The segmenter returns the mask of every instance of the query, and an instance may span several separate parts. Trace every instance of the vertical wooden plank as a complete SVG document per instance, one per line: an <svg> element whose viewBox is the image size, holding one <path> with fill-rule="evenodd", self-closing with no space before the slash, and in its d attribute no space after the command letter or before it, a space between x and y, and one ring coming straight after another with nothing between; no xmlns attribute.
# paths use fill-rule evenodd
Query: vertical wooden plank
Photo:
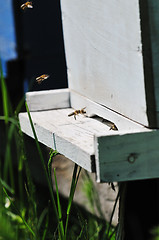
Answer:
<svg viewBox="0 0 159 240"><path fill-rule="evenodd" d="M69 87L72 89L94 101L112 109L136 121L148 126L146 110L145 87L144 83L141 32L139 9L139 4L138 0L129 1L125 0L103 0L99 1L93 0L82 1L76 0L61 0L65 46L68 73Z"/></svg>

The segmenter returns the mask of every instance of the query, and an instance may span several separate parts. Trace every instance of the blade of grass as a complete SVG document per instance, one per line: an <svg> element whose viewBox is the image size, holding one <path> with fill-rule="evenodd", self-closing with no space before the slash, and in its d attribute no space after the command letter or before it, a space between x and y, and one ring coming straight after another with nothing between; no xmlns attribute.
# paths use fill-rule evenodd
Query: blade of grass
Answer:
<svg viewBox="0 0 159 240"><path fill-rule="evenodd" d="M93 182L90 176L86 170L85 169L84 174L85 174L83 180L83 190L85 194L93 214L94 214L96 210L95 210L96 208L98 212L100 217L102 218L100 219L104 219L104 215L103 215L100 202L99 195Z"/></svg>
<svg viewBox="0 0 159 240"><path fill-rule="evenodd" d="M115 201L112 212L109 223L108 229L106 235L106 239L110 240L111 238L109 236L110 231L112 223L112 221L114 214L117 204L120 194L120 190L119 190L116 198Z"/></svg>
<svg viewBox="0 0 159 240"><path fill-rule="evenodd" d="M11 122L13 124L17 126L18 126L17 119L16 121L13 117L1 116L0 115L0 120L5 121Z"/></svg>
<svg viewBox="0 0 159 240"><path fill-rule="evenodd" d="M28 177L27 172L28 174L27 167L27 160L24 144L23 135L21 131L19 121L18 122L18 130L20 131L16 131L14 135L15 142L16 146L17 155L18 163L18 180L19 190L19 194L22 204L24 201L24 195L23 178L23 170L22 172L23 168L25 162L25 170L27 178L28 180Z"/></svg>
<svg viewBox="0 0 159 240"><path fill-rule="evenodd" d="M53 157L54 157L60 153L56 152L58 151L56 150L51 149L49 154L50 156L48 162L48 172L50 180L51 181L52 181L51 174L52 171L51 166Z"/></svg>
<svg viewBox="0 0 159 240"><path fill-rule="evenodd" d="M8 122L7 118L9 117L9 111L8 100L8 96L7 89L5 81L3 74L1 62L1 59L0 62L0 73L1 87L2 95L3 109L3 113L6 118L5 121L6 125Z"/></svg>
<svg viewBox="0 0 159 240"><path fill-rule="evenodd" d="M77 211L78 220L81 227L82 230L83 228L83 232L82 235L83 239L88 240L89 239L88 234L88 224L87 220L83 218L82 213L81 215L80 211Z"/></svg>
<svg viewBox="0 0 159 240"><path fill-rule="evenodd" d="M81 239L84 229L85 226L83 225L79 235L76 239L77 240Z"/></svg>
<svg viewBox="0 0 159 240"><path fill-rule="evenodd" d="M82 168L80 167L78 172L77 174L78 166L79 165L75 164L74 169L72 180L70 192L68 203L67 212L66 222L65 229L65 240L67 239L67 234L68 224L70 213L71 208L72 204L75 191L79 177L80 173Z"/></svg>
<svg viewBox="0 0 159 240"><path fill-rule="evenodd" d="M62 231L62 238L64 238L64 230L62 218L62 214L60 201L58 187L56 175L56 171L54 167L54 176L56 189L57 201L58 211L59 221L60 227Z"/></svg>
<svg viewBox="0 0 159 240"><path fill-rule="evenodd" d="M4 181L0 178L0 182L2 186L8 190L11 194L14 194L14 189L13 189Z"/></svg>
<svg viewBox="0 0 159 240"><path fill-rule="evenodd" d="M7 140L7 142L5 152L5 158L3 172L3 177L6 182L8 179L8 174L9 172L10 182L11 180L11 185L13 189L15 188L14 177L13 165L12 161L11 148L11 142L15 128L15 125L13 124L11 124L8 129Z"/></svg>
<svg viewBox="0 0 159 240"><path fill-rule="evenodd" d="M19 216L22 220L26 227L32 234L35 239L36 236L33 230L32 229L25 220L21 214L19 210L15 205L12 200L7 193L6 189L3 187L3 191L8 199L11 203Z"/></svg>
<svg viewBox="0 0 159 240"><path fill-rule="evenodd" d="M47 171L43 155L39 144L37 136L35 130L31 117L31 115L26 101L25 103L26 108L28 115L29 119L32 130L35 140L35 141L39 155L41 162L42 165L44 170L45 175L49 189L50 193L53 206L55 213L55 215L58 222L58 213L55 200L53 192L52 182L50 180L49 173ZM62 230L60 227L60 233L62 237Z"/></svg>
<svg viewBox="0 0 159 240"><path fill-rule="evenodd" d="M63 240L64 238L64 229L63 225L62 216L60 206L60 202L58 188L56 176L56 173L54 173L55 177L56 191L57 198L57 202L58 206L57 204L58 214L59 214L58 216L58 229L59 231L59 227L60 225L61 233L63 235L60 235L60 239L62 237ZM53 157L54 157L60 153L56 152L58 151L56 150L51 149L49 154L50 156L48 162L48 171L50 182L52 182L52 176L51 178L52 168L52 161ZM60 215L61 213L61 216L59 216Z"/></svg>
<svg viewBox="0 0 159 240"><path fill-rule="evenodd" d="M48 228L49 221L49 217L48 212L46 218L45 227L43 233L42 240L45 240L46 235Z"/></svg>
<svg viewBox="0 0 159 240"><path fill-rule="evenodd" d="M42 212L39 218L37 227L38 229L39 231L40 229L40 228L43 222L45 217L48 213L48 207L46 207Z"/></svg>
<svg viewBox="0 0 159 240"><path fill-rule="evenodd" d="M16 108L15 113L17 116L18 114L21 110L23 105L24 105L25 100L25 96L23 96L19 102Z"/></svg>
<svg viewBox="0 0 159 240"><path fill-rule="evenodd" d="M2 121L3 119L6 125L6 135L8 136L12 130L7 129L9 128L8 122L11 121L13 122L14 120L8 116L11 114L12 114L12 107L9 98L6 84L5 79L3 75L3 72L1 62L1 58L0 61L0 80L2 96L3 110L3 118L2 120L2 115L1 118ZM12 165L12 161L11 152L10 141L8 144L7 142L6 154L8 165L9 166L5 169L3 170L6 171L7 169L8 173L9 171L10 177L12 188L14 188L14 173Z"/></svg>

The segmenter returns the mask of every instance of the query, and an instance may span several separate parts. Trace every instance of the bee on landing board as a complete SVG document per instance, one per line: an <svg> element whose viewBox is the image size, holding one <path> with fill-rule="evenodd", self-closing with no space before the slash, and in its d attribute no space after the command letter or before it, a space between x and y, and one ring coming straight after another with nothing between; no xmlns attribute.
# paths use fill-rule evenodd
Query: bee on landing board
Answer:
<svg viewBox="0 0 159 240"><path fill-rule="evenodd" d="M81 114L85 114L86 113L85 108L87 107L85 107L80 110L76 110L73 112L67 115L70 117L70 116L74 116L74 117L76 121L76 115Z"/></svg>
<svg viewBox="0 0 159 240"><path fill-rule="evenodd" d="M27 8L33 8L32 3L33 2L28 1L27 2L21 5L21 9L24 10Z"/></svg>
<svg viewBox="0 0 159 240"><path fill-rule="evenodd" d="M50 77L49 76L48 74L44 74L36 78L37 83L40 84L40 83Z"/></svg>

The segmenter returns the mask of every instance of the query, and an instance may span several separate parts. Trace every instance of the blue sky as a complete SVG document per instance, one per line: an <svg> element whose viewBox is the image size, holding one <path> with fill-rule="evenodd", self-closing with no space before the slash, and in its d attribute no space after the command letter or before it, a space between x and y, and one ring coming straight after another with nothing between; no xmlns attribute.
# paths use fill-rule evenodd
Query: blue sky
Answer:
<svg viewBox="0 0 159 240"><path fill-rule="evenodd" d="M17 54L16 53L16 42L14 28L14 22L12 8L12 0L0 0L0 57L2 61L2 64L5 77L6 75L6 69L5 62L12 59L16 58Z"/></svg>

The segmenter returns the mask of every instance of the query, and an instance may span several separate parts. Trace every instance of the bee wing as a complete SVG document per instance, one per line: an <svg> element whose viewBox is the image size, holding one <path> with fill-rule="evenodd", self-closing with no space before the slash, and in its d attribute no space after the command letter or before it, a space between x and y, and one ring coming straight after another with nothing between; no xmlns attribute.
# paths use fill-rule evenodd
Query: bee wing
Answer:
<svg viewBox="0 0 159 240"><path fill-rule="evenodd" d="M26 6L24 5L26 4L23 4L19 7L24 10Z"/></svg>
<svg viewBox="0 0 159 240"><path fill-rule="evenodd" d="M85 107L81 109L80 112L81 114L85 114L87 112L83 109L87 108Z"/></svg>
<svg viewBox="0 0 159 240"><path fill-rule="evenodd" d="M33 6L31 5L27 5L27 8L33 8Z"/></svg>
<svg viewBox="0 0 159 240"><path fill-rule="evenodd" d="M42 75L44 79L50 78L49 77L49 75L47 74L43 74L45 75Z"/></svg>

